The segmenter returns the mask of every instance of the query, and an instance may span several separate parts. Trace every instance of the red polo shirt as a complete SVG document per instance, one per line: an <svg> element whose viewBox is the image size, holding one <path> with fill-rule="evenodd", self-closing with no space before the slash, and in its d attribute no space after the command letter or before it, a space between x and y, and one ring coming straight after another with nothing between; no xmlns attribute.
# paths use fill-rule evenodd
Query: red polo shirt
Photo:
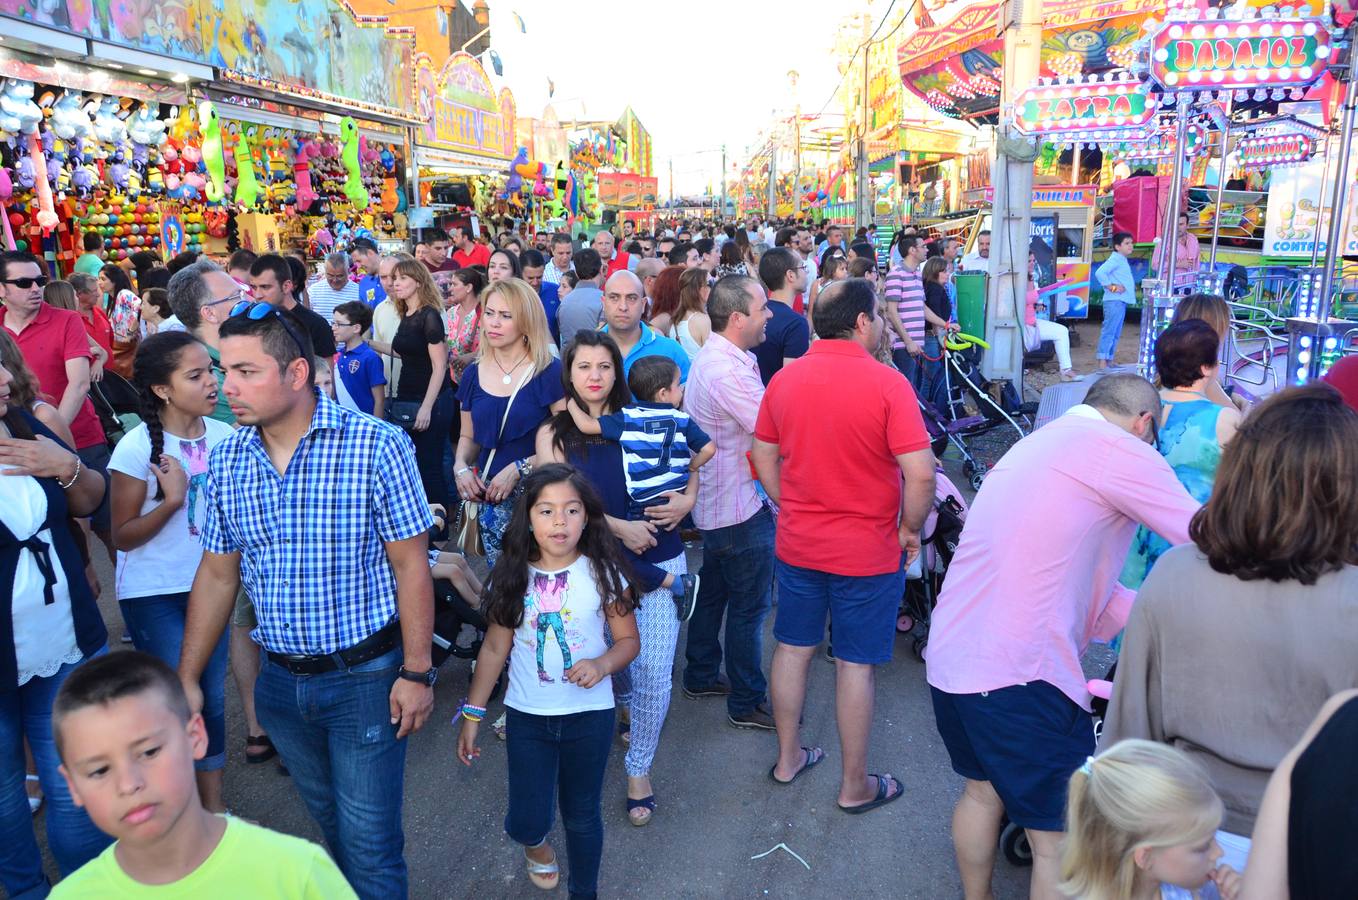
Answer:
<svg viewBox="0 0 1358 900"><path fill-rule="evenodd" d="M607 272L609 276L617 272L629 269L630 255L621 251L615 251L613 258L607 264Z"/></svg>
<svg viewBox="0 0 1358 900"><path fill-rule="evenodd" d="M755 438L779 446L781 459L781 505L776 537L776 557L789 564L845 576L882 575L899 569L903 560L897 536L903 476L894 456L927 448L930 443L913 390L901 373L877 361L853 340L821 340L812 344L809 353L782 368L769 383L756 421Z"/></svg>
<svg viewBox="0 0 1358 900"><path fill-rule="evenodd" d="M97 305L91 308L91 316L88 320L82 316L81 321L88 335L108 353L111 361L113 354L113 334L112 327L107 315L102 308Z"/></svg>
<svg viewBox="0 0 1358 900"><path fill-rule="evenodd" d="M38 380L40 390L54 405L59 403L69 383L65 368L66 361L77 358L92 359L83 319L77 312L55 308L43 302L36 317L22 332L16 333L4 322L8 309L0 307L0 323L15 340L28 367ZM77 449L98 445L106 440L92 401L86 396L71 426Z"/></svg>
<svg viewBox="0 0 1358 900"><path fill-rule="evenodd" d="M464 268L475 266L487 267L491 256L491 251L489 247L478 242L473 242L471 252L456 250L452 253L451 258L460 267Z"/></svg>

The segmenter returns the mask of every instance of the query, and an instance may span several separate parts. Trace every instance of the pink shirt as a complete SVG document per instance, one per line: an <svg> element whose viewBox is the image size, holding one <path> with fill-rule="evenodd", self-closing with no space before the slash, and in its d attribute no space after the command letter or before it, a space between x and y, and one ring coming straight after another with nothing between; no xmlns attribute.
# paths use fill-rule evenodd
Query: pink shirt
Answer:
<svg viewBox="0 0 1358 900"><path fill-rule="evenodd" d="M1188 522L1199 507L1155 448L1106 420L1092 407L1081 405L1015 444L991 471L970 510L932 620L927 656L928 683L946 693L972 694L1035 681L1046 681L1088 710L1090 701L1079 659L1092 639L1110 640L1125 624L1136 594L1116 583L1138 523L1176 544L1188 543Z"/></svg>
<svg viewBox="0 0 1358 900"><path fill-rule="evenodd" d="M711 438L716 447L715 457L698 471L699 487L692 518L699 529L710 530L738 524L747 520L759 510L761 502L756 492L747 453L751 449L756 419L765 390L754 354L740 349L721 334L713 332L694 359L685 388L684 408L692 418Z"/></svg>

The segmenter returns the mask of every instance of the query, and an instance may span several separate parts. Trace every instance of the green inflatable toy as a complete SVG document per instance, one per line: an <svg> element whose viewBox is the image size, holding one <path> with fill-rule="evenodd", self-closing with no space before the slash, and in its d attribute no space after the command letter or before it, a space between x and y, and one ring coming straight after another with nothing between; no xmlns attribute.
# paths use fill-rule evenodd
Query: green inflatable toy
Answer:
<svg viewBox="0 0 1358 900"><path fill-rule="evenodd" d="M361 210L366 209L370 204L369 192L363 186L360 171L358 129L352 117L345 116L340 123L340 131L342 142L341 158L347 174L342 191L356 209Z"/></svg>
<svg viewBox="0 0 1358 900"><path fill-rule="evenodd" d="M256 206L260 190L254 169L249 136L246 127L242 126L233 150L237 171L237 181L234 200L238 204L248 209Z"/></svg>
<svg viewBox="0 0 1358 900"><path fill-rule="evenodd" d="M211 101L203 100L198 107L200 129L203 136L201 151L203 161L208 177L204 192L207 200L214 203L222 201L226 196L224 147L222 140L220 120Z"/></svg>

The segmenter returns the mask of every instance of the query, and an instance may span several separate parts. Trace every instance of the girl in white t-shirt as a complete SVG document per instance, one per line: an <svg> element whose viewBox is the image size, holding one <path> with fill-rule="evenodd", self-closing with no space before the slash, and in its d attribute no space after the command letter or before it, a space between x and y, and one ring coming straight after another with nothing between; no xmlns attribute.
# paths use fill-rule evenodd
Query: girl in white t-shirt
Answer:
<svg viewBox="0 0 1358 900"><path fill-rule="evenodd" d="M206 417L215 410L218 388L206 347L186 332L172 331L153 334L138 346L133 364L133 380L140 394L142 422L119 441L109 461L113 540L117 549L116 596L135 646L174 666L178 665L189 594L201 555L200 530L206 515L206 495L209 485L208 458L212 448L232 433L230 425ZM207 756L196 762L199 790L205 809L224 813L222 791L225 760L225 676L228 646L224 635L204 672L201 683L204 699L203 715L208 736Z"/></svg>
<svg viewBox="0 0 1358 900"><path fill-rule="evenodd" d="M601 500L577 469L551 463L537 469L526 479L503 539L501 555L487 582L484 610L490 624L480 652L468 698L458 715L464 720L459 740L458 757L467 766L479 755L475 740L495 681L509 657L509 684L506 695L509 798L506 832L523 846L530 880L538 887L549 891L559 884L560 870L555 854L548 844L558 793L570 864L569 889L572 896L594 896L602 851L603 831L600 796L615 723L611 675L625 668L637 654L639 646L633 599L616 540L608 530Z"/></svg>
<svg viewBox="0 0 1358 900"><path fill-rule="evenodd" d="M1089 900L1235 900L1241 889L1240 873L1221 862L1223 851L1216 838L1224 807L1202 769L1173 746L1129 738L1090 758L1071 778L1068 795L1065 844L1061 867L1063 895Z"/></svg>

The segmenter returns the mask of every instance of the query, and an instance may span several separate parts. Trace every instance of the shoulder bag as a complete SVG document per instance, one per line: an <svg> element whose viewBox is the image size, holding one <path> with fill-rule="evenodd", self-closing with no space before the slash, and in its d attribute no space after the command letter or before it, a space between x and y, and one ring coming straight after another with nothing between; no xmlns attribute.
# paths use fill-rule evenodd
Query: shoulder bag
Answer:
<svg viewBox="0 0 1358 900"><path fill-rule="evenodd" d="M480 532L479 515L480 502L471 500L463 500L460 507L458 524L455 530L457 545L465 554L481 556L485 556L484 543ZM530 368L520 380L509 396L496 439L498 445L514 401L523 385L534 376L535 372ZM491 450L486 462L485 471L490 472L498 446Z"/></svg>

